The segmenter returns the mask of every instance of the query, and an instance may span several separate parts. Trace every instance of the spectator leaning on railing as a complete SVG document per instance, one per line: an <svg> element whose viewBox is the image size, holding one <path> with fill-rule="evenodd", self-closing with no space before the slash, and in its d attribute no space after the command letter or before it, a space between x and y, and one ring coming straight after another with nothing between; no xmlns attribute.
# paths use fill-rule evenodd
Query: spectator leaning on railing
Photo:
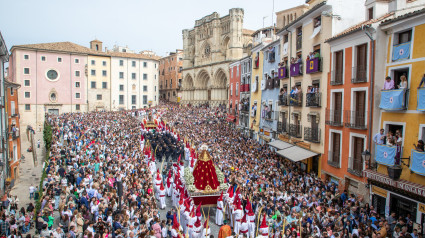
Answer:
<svg viewBox="0 0 425 238"><path fill-rule="evenodd" d="M389 76L388 75L385 79L385 81L384 85L383 90L390 90L394 89L394 80L391 80L393 79Z"/></svg>

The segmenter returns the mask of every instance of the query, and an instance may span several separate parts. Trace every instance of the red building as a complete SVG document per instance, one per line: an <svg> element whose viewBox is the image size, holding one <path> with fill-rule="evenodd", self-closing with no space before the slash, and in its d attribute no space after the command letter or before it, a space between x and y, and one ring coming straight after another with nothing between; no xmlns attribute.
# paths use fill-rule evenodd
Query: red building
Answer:
<svg viewBox="0 0 425 238"><path fill-rule="evenodd" d="M235 61L229 65L229 69L230 81L228 95L229 100L228 109L229 107L228 114L228 121L234 122L237 126L239 122L239 104L240 96L239 92L241 79L241 64L240 60L236 60L238 61Z"/></svg>

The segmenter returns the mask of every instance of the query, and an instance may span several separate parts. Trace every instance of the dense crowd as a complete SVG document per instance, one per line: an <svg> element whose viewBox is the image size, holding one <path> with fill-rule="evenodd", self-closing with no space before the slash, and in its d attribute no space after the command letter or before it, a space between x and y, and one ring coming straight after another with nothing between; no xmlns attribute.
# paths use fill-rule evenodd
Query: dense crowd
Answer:
<svg viewBox="0 0 425 238"><path fill-rule="evenodd" d="M48 163L45 169L47 176L42 185L41 209L34 215L34 206L18 209L19 201L15 198L5 195L0 212L0 237L23 237L29 230L32 219L38 235L44 237L170 237L176 212L175 208L166 214L167 220L161 221L154 189L150 165L144 150L143 138L137 111L130 112L101 112L64 114L59 116L49 115L46 119L53 129L52 143ZM362 201L361 197L339 190L337 184L329 181L323 181L314 174L307 173L296 163L282 159L267 145L262 145L239 132L233 124L226 121L226 111L223 107L211 108L207 106L195 107L179 107L175 105L164 104L151 111L167 122L167 126L173 128L180 136L188 139L195 148L206 145L214 161L224 173L225 179L235 191L239 190L243 209L250 204L257 220L265 215L269 229L268 236L289 238L308 237L318 238L359 237L423 237L413 226L412 217L397 217L394 212L387 218L376 213L374 207ZM161 144L180 144L175 139L158 137L153 134L144 135ZM180 149L169 151L167 147L161 147L164 158L178 156L182 153ZM231 214L225 214L228 221L234 219ZM159 133L167 127L163 127L154 133Z"/></svg>

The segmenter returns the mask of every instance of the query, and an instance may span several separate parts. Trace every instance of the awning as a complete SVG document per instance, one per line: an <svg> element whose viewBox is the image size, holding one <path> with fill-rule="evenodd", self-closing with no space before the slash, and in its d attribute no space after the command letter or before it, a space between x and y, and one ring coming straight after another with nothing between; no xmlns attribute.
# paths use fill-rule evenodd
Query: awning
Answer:
<svg viewBox="0 0 425 238"><path fill-rule="evenodd" d="M280 140L276 140L267 144L278 149L279 150L283 150L290 147L295 146L291 144L290 143L284 142Z"/></svg>
<svg viewBox="0 0 425 238"><path fill-rule="evenodd" d="M311 39L312 39L320 32L321 28L321 26L317 26L319 27L315 27L312 34Z"/></svg>
<svg viewBox="0 0 425 238"><path fill-rule="evenodd" d="M307 150L298 146L291 146L293 147L288 147L288 148L277 151L277 155L278 154L294 162L298 162L311 157L318 155L317 153Z"/></svg>

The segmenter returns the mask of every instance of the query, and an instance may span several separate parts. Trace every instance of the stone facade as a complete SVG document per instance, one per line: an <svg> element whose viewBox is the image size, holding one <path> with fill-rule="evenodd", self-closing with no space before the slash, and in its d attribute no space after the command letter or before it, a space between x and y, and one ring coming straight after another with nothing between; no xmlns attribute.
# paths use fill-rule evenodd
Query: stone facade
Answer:
<svg viewBox="0 0 425 238"><path fill-rule="evenodd" d="M195 27L189 30L187 29L183 30L183 43L184 55L183 66L182 103L187 104L187 103L196 104L208 103L212 105L227 104L228 100L229 72L229 63L248 55L252 44L251 31L243 29L244 10L239 8L229 9L229 15L221 17L216 12L195 21Z"/></svg>

